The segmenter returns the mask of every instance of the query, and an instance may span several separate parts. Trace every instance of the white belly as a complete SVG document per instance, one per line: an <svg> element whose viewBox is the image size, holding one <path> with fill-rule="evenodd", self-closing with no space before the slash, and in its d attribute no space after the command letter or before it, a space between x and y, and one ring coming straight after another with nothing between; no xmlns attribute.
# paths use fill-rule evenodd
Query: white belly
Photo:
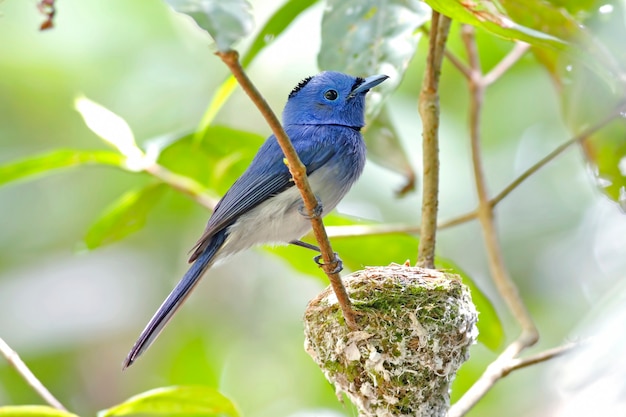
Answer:
<svg viewBox="0 0 626 417"><path fill-rule="evenodd" d="M299 239L311 229L311 222L298 211L303 202L299 190L294 186L282 193L267 200L240 217L228 230L228 236L219 254L221 258L260 244L286 244L290 241ZM309 177L309 182L314 193L322 203L324 216L333 210L348 190L349 186L341 186L336 179L337 173L334 169L319 169Z"/></svg>

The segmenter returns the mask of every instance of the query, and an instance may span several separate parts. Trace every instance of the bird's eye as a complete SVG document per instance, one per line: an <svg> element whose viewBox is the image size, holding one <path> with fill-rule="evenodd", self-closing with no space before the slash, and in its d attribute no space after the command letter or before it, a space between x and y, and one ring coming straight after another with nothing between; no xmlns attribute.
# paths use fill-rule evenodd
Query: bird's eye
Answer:
<svg viewBox="0 0 626 417"><path fill-rule="evenodd" d="M328 100L333 101L337 99L338 95L337 91L332 89L329 90L328 90L324 93L324 97Z"/></svg>

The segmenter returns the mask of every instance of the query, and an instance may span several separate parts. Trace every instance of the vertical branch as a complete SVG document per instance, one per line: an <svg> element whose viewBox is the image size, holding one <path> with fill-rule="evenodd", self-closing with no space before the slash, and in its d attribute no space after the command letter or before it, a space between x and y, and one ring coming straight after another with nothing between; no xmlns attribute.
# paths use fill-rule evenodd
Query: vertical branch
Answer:
<svg viewBox="0 0 626 417"><path fill-rule="evenodd" d="M247 76L239 61L237 51L229 51L216 53L228 67L242 88L259 110L273 132L287 160L287 164L295 184L301 193L305 208L310 215L313 231L320 248L323 261L323 268L328 277L337 298L347 325L352 330L357 329L355 317L351 302L338 272L334 272L338 265L338 260L333 251L321 218L314 215L318 204L317 199L310 187L306 173L306 169L288 137L278 119L266 101Z"/></svg>
<svg viewBox="0 0 626 417"><path fill-rule="evenodd" d="M438 89L442 63L447 38L451 22L449 18L433 10L426 70L419 98L419 111L423 126L423 180L421 234L418 252L418 266L425 268L434 268L438 201L439 173L439 150L438 139L439 117L439 98Z"/></svg>
<svg viewBox="0 0 626 417"><path fill-rule="evenodd" d="M486 84L481 71L478 53L476 46L473 27L465 25L462 31L462 35L467 50L472 75L469 80L470 98L470 130L472 161L476 186L479 202L478 215L485 241L491 275L500 293L527 336L527 341L531 346L538 339L537 331L530 315L519 295L516 287L509 275L503 259L501 247L495 226L493 206L489 199L483 167L480 146L480 117Z"/></svg>
<svg viewBox="0 0 626 417"><path fill-rule="evenodd" d="M490 272L498 291L522 328L522 334L500 354L498 358L489 366L474 385L449 410L448 417L461 417L475 405L491 388L496 382L504 376L512 360L518 356L522 351L536 342L538 338L538 332L526 307L520 298L517 288L509 275L505 265L494 221L493 205L489 200L480 149L480 119L485 88L491 80L484 77L481 70L478 52L476 46L473 27L465 25L462 30L462 36L467 50L471 76L469 80L470 100L470 115L469 119L472 160L475 180L479 204L477 213L485 241Z"/></svg>

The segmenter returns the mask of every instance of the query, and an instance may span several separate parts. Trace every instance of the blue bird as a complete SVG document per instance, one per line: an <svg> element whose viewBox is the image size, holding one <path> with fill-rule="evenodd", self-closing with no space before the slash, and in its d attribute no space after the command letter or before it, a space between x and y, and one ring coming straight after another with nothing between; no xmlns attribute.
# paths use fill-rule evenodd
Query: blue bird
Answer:
<svg viewBox="0 0 626 417"><path fill-rule="evenodd" d="M279 244L289 243L319 251L318 247L298 240L310 230L311 224L306 214L299 190L295 187L276 138L273 134L264 142L251 164L217 204L203 234L194 247L189 262L193 264L154 315L125 359L123 367L128 367L150 346L199 281L204 272L216 261L259 244L270 243ZM311 187L318 200L319 214L323 216L333 210L363 172L366 150L360 131L364 124L365 96L368 91L389 78L385 75L376 75L364 79L336 72L323 72L315 76L304 79L290 92L283 114L283 125L306 169Z"/></svg>

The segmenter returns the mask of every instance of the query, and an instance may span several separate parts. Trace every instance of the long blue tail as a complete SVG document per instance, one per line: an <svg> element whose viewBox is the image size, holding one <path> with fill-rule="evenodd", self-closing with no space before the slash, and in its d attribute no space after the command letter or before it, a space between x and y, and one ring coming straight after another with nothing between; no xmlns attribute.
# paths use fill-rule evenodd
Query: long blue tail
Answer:
<svg viewBox="0 0 626 417"><path fill-rule="evenodd" d="M212 264L216 254L223 244L226 238L226 231L223 230L214 236L211 243L194 262L186 273L162 304L147 325L126 358L123 364L123 369L133 364L136 359L145 351L147 350L163 329L197 284L204 273Z"/></svg>

